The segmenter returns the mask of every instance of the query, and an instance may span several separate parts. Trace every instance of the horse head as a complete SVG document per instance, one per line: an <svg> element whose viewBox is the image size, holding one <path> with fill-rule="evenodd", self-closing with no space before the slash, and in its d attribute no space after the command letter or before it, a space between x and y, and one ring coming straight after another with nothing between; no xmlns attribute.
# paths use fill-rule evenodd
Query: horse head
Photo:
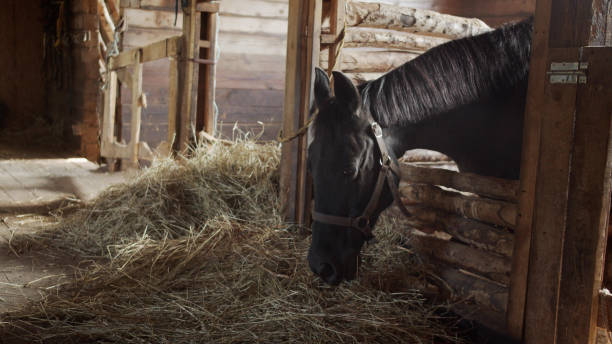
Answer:
<svg viewBox="0 0 612 344"><path fill-rule="evenodd" d="M314 273L318 275L326 282L333 285L354 278L357 271L360 251L365 241L371 239L371 231L382 211L392 203L393 199L389 184L397 188L398 176L388 171L391 162L395 163L395 159L385 146L382 135L382 130L370 117L366 109L362 109L359 92L349 79L340 72L334 72L334 97L331 90L330 82L325 72L317 67L315 81L315 106L319 112L314 124L314 138L308 149L308 168L313 178L314 196L314 206L312 232L312 241L308 254L309 265Z"/></svg>

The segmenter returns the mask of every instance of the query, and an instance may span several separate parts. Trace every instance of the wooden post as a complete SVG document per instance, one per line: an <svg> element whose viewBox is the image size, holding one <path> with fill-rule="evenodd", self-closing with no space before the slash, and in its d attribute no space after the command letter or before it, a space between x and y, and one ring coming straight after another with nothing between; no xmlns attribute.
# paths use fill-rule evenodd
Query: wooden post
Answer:
<svg viewBox="0 0 612 344"><path fill-rule="evenodd" d="M318 59L321 15L321 0L315 0L301 1L297 0L290 0L289 7L289 19L287 39L287 55L285 93L283 120L283 131L284 135L290 135L307 123L314 78L314 67ZM303 223L306 209L306 174L305 169L307 142L306 136L302 136L294 140L283 143L282 148L280 191L282 212L286 220Z"/></svg>
<svg viewBox="0 0 612 344"><path fill-rule="evenodd" d="M197 0L189 0L189 6L183 9L183 42L181 51L180 84L181 106L179 124L177 132L178 137L176 145L177 150L184 150L188 147L192 130L195 130L196 124L196 112L198 81L198 73L199 65L195 60L198 55L199 46L200 18L196 9Z"/></svg>
<svg viewBox="0 0 612 344"><path fill-rule="evenodd" d="M142 86L143 66L141 62L141 51L137 49L135 53L137 62L134 64L132 77L131 88L132 104L131 123L130 148L131 155L129 161L129 167L138 168L139 164L138 164L141 121L142 109L145 102L143 97Z"/></svg>
<svg viewBox="0 0 612 344"><path fill-rule="evenodd" d="M601 266L602 226L599 221L585 221L585 211L577 203L585 198L584 190L588 190L588 195L599 199L589 211L599 214L609 205L602 205L602 194L609 192L609 172L605 172L610 124L610 116L599 118L598 129L587 134L605 140L606 152L599 148L594 152L580 149L580 128L587 124L586 119L595 117L606 97L595 92L582 92L583 88L589 89L596 86L590 76L586 84L551 83L547 72L551 70L551 64L561 62L581 62L582 46L603 43L598 32L604 30L600 28L601 8L607 8L608 0L581 1L577 0L537 0L525 124L519 200L519 220L516 235L508 311L508 329L515 338L522 338L527 343L581 343L594 341L592 314L598 307L592 294L602 281L596 272ZM590 172L580 168L586 161L597 162ZM602 75L610 75L603 68L588 65ZM581 109L580 104L591 102L596 105ZM600 177L588 179L589 172Z"/></svg>
<svg viewBox="0 0 612 344"><path fill-rule="evenodd" d="M180 105L180 100L178 97L179 81L178 83L179 65L176 55L175 57L170 57L169 84L168 109L168 129L167 142L171 145L176 141L177 127L177 111Z"/></svg>
<svg viewBox="0 0 612 344"><path fill-rule="evenodd" d="M104 91L104 98L103 121L101 143L101 152L104 157L106 146L114 143L115 139L114 130L115 132L115 115L117 95L117 89L118 83L116 71L109 71L108 76L107 85Z"/></svg>
<svg viewBox="0 0 612 344"><path fill-rule="evenodd" d="M198 4L198 10L202 11L200 14L201 22L199 35L196 37L199 41L200 47L196 55L202 59L212 62L202 65L199 69L199 76L200 84L198 88L197 109L197 131L205 130L208 134L213 135L216 125L216 121L214 104L215 98L215 86L216 64L217 52L216 48L218 17L218 3L205 2Z"/></svg>

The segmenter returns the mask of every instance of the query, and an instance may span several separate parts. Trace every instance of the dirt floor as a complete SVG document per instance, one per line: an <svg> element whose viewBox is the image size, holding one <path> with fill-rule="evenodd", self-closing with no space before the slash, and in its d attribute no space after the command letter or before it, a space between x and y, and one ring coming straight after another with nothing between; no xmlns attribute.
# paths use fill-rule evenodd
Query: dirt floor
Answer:
<svg viewBox="0 0 612 344"><path fill-rule="evenodd" d="M11 250L9 243L12 236L17 233L38 230L51 225L58 220L50 212L67 203L81 202L91 200L109 185L123 182L126 177L126 172L110 173L105 167L75 156L71 151L56 147L46 147L39 145L30 146L9 144L4 140L0 140L0 314L21 307L29 300L35 300L40 297L41 290L50 285L60 283L72 261L53 259L37 254L19 255Z"/></svg>

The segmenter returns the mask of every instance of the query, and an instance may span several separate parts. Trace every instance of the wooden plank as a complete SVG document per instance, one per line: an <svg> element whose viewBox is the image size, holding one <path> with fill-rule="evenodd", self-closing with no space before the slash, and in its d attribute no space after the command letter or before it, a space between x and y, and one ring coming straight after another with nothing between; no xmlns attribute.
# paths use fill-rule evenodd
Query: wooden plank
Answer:
<svg viewBox="0 0 612 344"><path fill-rule="evenodd" d="M223 16L248 16L260 18L281 19L287 20L288 10L288 1L280 2L272 2L260 0L250 0L247 7L244 2L240 0L222 0L220 8L220 14Z"/></svg>
<svg viewBox="0 0 612 344"><path fill-rule="evenodd" d="M180 43L182 39L181 37L172 37L167 39L151 44L142 48L142 53L141 62L144 63L171 56L175 56L177 53L177 48Z"/></svg>
<svg viewBox="0 0 612 344"><path fill-rule="evenodd" d="M136 63L133 68L134 68L132 76L131 93L132 104L131 105L132 111L131 116L130 141L129 148L130 146L131 155L129 161L129 167L138 168L139 164L138 162L139 152L141 117L143 105L142 80L143 73L142 72L142 63ZM140 50L137 54L137 59L140 60Z"/></svg>
<svg viewBox="0 0 612 344"><path fill-rule="evenodd" d="M169 80L168 103L168 127L167 140L171 145L176 139L176 135L177 131L176 126L178 122L177 119L177 111L180 105L180 99L178 96L179 83L178 79L179 67L178 63L178 59L179 58L175 57L170 59L170 73Z"/></svg>
<svg viewBox="0 0 612 344"><path fill-rule="evenodd" d="M517 214L517 205L511 203L483 198L469 196L465 196L456 192L442 190L438 187L427 184L408 184L402 181L399 186L403 203L411 205L421 205L440 209L473 219L496 225L512 228L516 228Z"/></svg>
<svg viewBox="0 0 612 344"><path fill-rule="evenodd" d="M534 210L540 150L541 130L543 105L540 100L544 93L547 81L543 76L548 69L549 61L547 57L550 20L550 2L538 1L537 18L534 22L534 31L532 35L532 46L529 79L524 123L519 192L519 217L515 234L515 245L514 249L511 282L509 290L507 321L508 333L517 340L523 339L523 334L527 287L527 282Z"/></svg>
<svg viewBox="0 0 612 344"><path fill-rule="evenodd" d="M135 50L125 51L120 53L119 55L111 57L109 61L109 70L114 70L138 63L140 59L140 50L134 49Z"/></svg>
<svg viewBox="0 0 612 344"><path fill-rule="evenodd" d="M434 262L441 262L458 269L462 269L491 279L502 284L507 285L509 281L511 262L509 258L497 255L459 243L440 239L435 237L418 235L412 235L409 242L410 248L417 252L421 258Z"/></svg>
<svg viewBox="0 0 612 344"><path fill-rule="evenodd" d="M224 16L220 23L220 30L225 31L262 34L281 35L287 35L287 20L281 19L267 19L248 17Z"/></svg>
<svg viewBox="0 0 612 344"><path fill-rule="evenodd" d="M196 4L196 0L189 0L189 9L183 18L183 46L181 58L184 59L179 66L180 76L179 82L180 82L181 103L180 118L177 133L178 137L177 144L177 150L184 150L188 147L192 130L195 130L197 96L198 86L198 75L199 65L193 61L197 57L198 51L197 46L199 41L200 23L200 17L195 10Z"/></svg>
<svg viewBox="0 0 612 344"><path fill-rule="evenodd" d="M402 179L414 183L424 183L449 187L458 190L482 195L491 198L504 200L512 202L517 202L518 187L519 182L515 180L510 180L498 178L482 176L471 173L463 173L442 169L436 169L420 167L409 164L400 164Z"/></svg>
<svg viewBox="0 0 612 344"><path fill-rule="evenodd" d="M204 130L210 135L214 135L216 125L215 110L214 106L215 98L216 64L208 64L200 67L199 72L199 80L201 80L199 87L197 118L198 118L197 131ZM199 57L206 59L216 61L217 57L217 35L218 15L215 13L203 13L201 17L206 18L205 23L201 24L200 41L208 43L208 47L204 50L204 55ZM200 48L204 48L200 44Z"/></svg>
<svg viewBox="0 0 612 344"><path fill-rule="evenodd" d="M112 158L115 156L109 155L106 150L106 146L115 142L115 137L114 133L115 129L115 116L117 93L118 80L117 79L117 72L111 71L108 75L107 85L104 91L104 98L103 121L101 143L101 156Z"/></svg>
<svg viewBox="0 0 612 344"><path fill-rule="evenodd" d="M304 63L302 67L303 82L302 87L303 93L300 106L301 110L299 114L298 124L300 128L305 126L309 119L310 108L313 101L313 95L315 66L319 58L322 9L322 5L320 1L316 0L310 0L306 9L308 16L305 37L312 38L307 40L305 52L303 59ZM308 135L303 135L297 138L298 142L298 151L296 171L297 175L296 206L296 219L298 223L303 225L309 223L311 214L310 210L311 200L310 184L308 184L307 163Z"/></svg>
<svg viewBox="0 0 612 344"><path fill-rule="evenodd" d="M128 50L137 47L142 47L159 41L165 39L182 35L182 30L178 29L174 30L166 29L160 29L142 28L130 27L127 31L123 33L123 46L124 50Z"/></svg>
<svg viewBox="0 0 612 344"><path fill-rule="evenodd" d="M589 63L587 84L579 84L576 108L575 136L571 165L567 226L564 241L559 300L559 309L557 335L559 344L595 342L599 297L599 291L601 287L605 247L610 209L610 200L612 161L612 139L611 135L612 123L612 81L610 77L612 62L612 48L586 48L582 51L581 61Z"/></svg>
<svg viewBox="0 0 612 344"><path fill-rule="evenodd" d="M182 11L179 11L177 20L177 26L174 25L175 21L175 16L174 12L157 10L150 10L131 8L124 8L124 15L127 21L128 27L132 28L136 27L141 28L176 29L180 29L181 28L178 23L184 22Z"/></svg>
<svg viewBox="0 0 612 344"><path fill-rule="evenodd" d="M535 193L525 197L528 201L533 200L534 208L532 217L530 259L527 267L524 261L517 265L517 271L528 271L525 310L524 323L524 341L536 343L552 343L558 341L558 320L560 300L560 283L564 238L568 224L567 220L570 167L574 139L576 86L565 84L550 84L546 81L540 81L530 86L526 116L528 123L532 121L528 118L533 115L536 121L541 121L540 127L525 133L534 136L529 140L535 147L529 149L539 155L535 162L537 173L531 175L530 184L536 183L534 189L528 186L528 190ZM537 78L542 78L551 62L574 62L579 60L580 47L589 44L592 8L597 8L596 0L586 7L582 2L571 0L554 1L544 0L537 2L535 37L532 55L535 63L531 65L530 73L537 73ZM515 335L518 334L517 326L521 321L514 311L512 321ZM521 300L512 296L511 301L519 304ZM516 286L517 294L522 294L521 286ZM529 230L520 236L529 236ZM517 276L517 284L523 279ZM523 237L522 241L529 241Z"/></svg>
<svg viewBox="0 0 612 344"><path fill-rule="evenodd" d="M308 17L303 14L308 13L312 0L307 1L289 0L289 19L287 39L285 94L283 117L283 133L292 133L300 127L304 109L304 98L309 98L309 91L304 84L304 77L311 74L313 67L307 58L308 43L304 37L315 37L308 34L309 28L314 30L313 26L308 26ZM281 212L287 221L298 221L296 205L298 190L298 174L297 170L300 148L296 141L283 142L281 149L280 178L280 195L282 207Z"/></svg>

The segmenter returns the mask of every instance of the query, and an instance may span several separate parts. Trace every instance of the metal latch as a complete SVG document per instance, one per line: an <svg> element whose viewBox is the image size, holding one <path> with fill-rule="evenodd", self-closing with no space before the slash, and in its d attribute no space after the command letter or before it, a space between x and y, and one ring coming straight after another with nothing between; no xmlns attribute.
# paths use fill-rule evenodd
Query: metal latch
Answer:
<svg viewBox="0 0 612 344"><path fill-rule="evenodd" d="M588 62L553 62L550 67L550 71L547 72L547 76L548 74L550 83L555 84L574 84L579 83L583 84L587 83L586 71L588 68Z"/></svg>

